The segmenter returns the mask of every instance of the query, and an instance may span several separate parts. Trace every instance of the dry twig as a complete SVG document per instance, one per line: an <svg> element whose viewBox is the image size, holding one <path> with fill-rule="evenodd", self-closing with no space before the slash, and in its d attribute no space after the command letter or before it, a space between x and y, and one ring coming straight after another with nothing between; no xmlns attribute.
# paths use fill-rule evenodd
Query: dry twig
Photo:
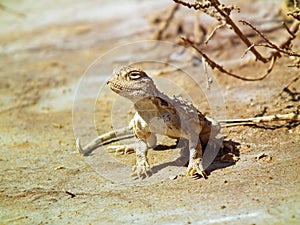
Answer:
<svg viewBox="0 0 300 225"><path fill-rule="evenodd" d="M240 119L229 119L217 121L222 124L221 125L222 127L226 127L231 126L241 125L258 124L264 122L283 121L298 122L300 121L300 117L299 112L292 112L294 113L283 114L279 114L267 116L257 117L248 118Z"/></svg>
<svg viewBox="0 0 300 225"><path fill-rule="evenodd" d="M235 6L226 6L220 3L219 0L204 0L201 2L199 1L192 3L181 0L172 0L179 4L195 10L199 10L213 17L221 23L213 30L204 43L207 44L208 42L213 36L216 30L226 25L233 29L235 33L247 47L246 51L243 53L242 57L250 51L255 55L256 59L264 63L271 62L269 67L264 75L258 78L245 78L228 71L222 66L216 63L211 59L194 44L190 39L186 38L182 38L185 45L188 45L197 51L207 62L212 68L212 69L217 68L221 72L231 76L242 80L251 81L255 81L264 79L272 70L274 65L277 58L281 57L281 54L287 55L289 56L300 57L300 54L297 53L291 50L291 44L292 40L296 38L300 23L296 20L289 29L284 23L289 35L285 38L277 45L272 42L260 31L254 26L250 23L244 20L239 21L247 25L257 33L267 43L263 44L256 44L251 42L242 32L233 20L231 19L230 14L232 10L240 10ZM256 50L255 46L261 46L266 47L272 49L272 50L268 56L264 57L261 53Z"/></svg>
<svg viewBox="0 0 300 225"><path fill-rule="evenodd" d="M165 31L169 25L171 20L173 19L175 13L179 8L180 5L178 4L174 4L170 9L167 14L166 18L161 24L160 22L160 27L158 29L155 33L154 35L154 39L161 40L162 38L163 31Z"/></svg>
<svg viewBox="0 0 300 225"><path fill-rule="evenodd" d="M279 46L278 46L270 41L265 35L250 23L244 20L240 20L242 23L247 25L252 28L255 32L265 40L267 44L262 46L264 46L270 48L274 50L267 59L271 59L273 57L279 57L281 56L280 53L287 54L285 55L300 57L300 54L295 53L290 50L290 46L291 42L296 36L296 34L299 28L299 25L300 23L295 21L292 25L291 28L286 27L290 36L289 36L281 42ZM254 45L252 44L250 47L251 47Z"/></svg>
<svg viewBox="0 0 300 225"><path fill-rule="evenodd" d="M297 81L300 77L300 75L298 75L294 77L288 84L283 87L281 91L278 95L279 96L290 87L293 83L297 82Z"/></svg>
<svg viewBox="0 0 300 225"><path fill-rule="evenodd" d="M226 24L224 21L223 23L215 27L204 42L204 44L208 44L208 41L211 39L218 29L220 29L225 26L226 26Z"/></svg>
<svg viewBox="0 0 300 225"><path fill-rule="evenodd" d="M245 36L239 28L230 17L230 12L235 9L239 9L235 6L227 6L221 5L221 4L218 0L204 1L204 3L194 2L196 3L190 3L179 0L174 0L174 2L178 3L190 8L194 8L196 10L200 10L209 15L217 19L222 24L224 23L231 27L234 31L239 37L246 45L249 48L252 44L249 39ZM265 63L269 61L269 60L265 58L253 47L252 49L251 47L251 52L255 55L257 59ZM215 10L209 10L207 9L213 6Z"/></svg>
<svg viewBox="0 0 300 225"><path fill-rule="evenodd" d="M181 37L184 46L189 46L196 50L197 53L201 55L200 56L204 58L207 63L209 64L212 69L216 68L217 69L221 72L233 77L246 81L255 81L262 80L268 76L268 75L272 70L274 66L276 58L272 58L272 60L268 69L267 69L266 73L261 76L257 78L249 78L243 77L228 71L229 70L224 69L224 67L218 64L211 59L203 52L191 41L187 38Z"/></svg>
<svg viewBox="0 0 300 225"><path fill-rule="evenodd" d="M289 16L291 16L295 19L299 21L300 21L300 9L299 7L300 3L297 3L297 0L294 0L294 2L293 6L294 10L286 14Z"/></svg>

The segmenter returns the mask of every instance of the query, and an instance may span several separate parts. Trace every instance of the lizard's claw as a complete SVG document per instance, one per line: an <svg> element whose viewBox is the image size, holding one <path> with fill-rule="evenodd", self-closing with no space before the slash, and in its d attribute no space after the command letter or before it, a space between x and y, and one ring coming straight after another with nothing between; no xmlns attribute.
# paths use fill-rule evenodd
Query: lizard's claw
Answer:
<svg viewBox="0 0 300 225"><path fill-rule="evenodd" d="M149 177L148 171L152 172L149 164L147 160L148 159L140 159L139 161L138 159L135 166L133 166L132 171L132 176L142 177L140 176L145 173L146 177Z"/></svg>
<svg viewBox="0 0 300 225"><path fill-rule="evenodd" d="M186 174L188 176L194 176L198 174L202 176L203 178L207 179L207 175L201 163L201 159L199 158L195 159L192 159L189 163Z"/></svg>
<svg viewBox="0 0 300 225"><path fill-rule="evenodd" d="M128 145L114 145L116 146L111 146L107 147L107 150L113 150L115 153L116 156L118 153L123 154L129 154L134 152L135 150L136 149L132 146Z"/></svg>

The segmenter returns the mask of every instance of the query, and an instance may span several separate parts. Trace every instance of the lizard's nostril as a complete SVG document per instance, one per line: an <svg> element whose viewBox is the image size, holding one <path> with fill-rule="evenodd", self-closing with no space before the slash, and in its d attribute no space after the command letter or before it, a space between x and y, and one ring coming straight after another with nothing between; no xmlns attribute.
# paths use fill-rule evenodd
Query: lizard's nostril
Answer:
<svg viewBox="0 0 300 225"><path fill-rule="evenodd" d="M109 79L106 84L108 85L111 81Z"/></svg>

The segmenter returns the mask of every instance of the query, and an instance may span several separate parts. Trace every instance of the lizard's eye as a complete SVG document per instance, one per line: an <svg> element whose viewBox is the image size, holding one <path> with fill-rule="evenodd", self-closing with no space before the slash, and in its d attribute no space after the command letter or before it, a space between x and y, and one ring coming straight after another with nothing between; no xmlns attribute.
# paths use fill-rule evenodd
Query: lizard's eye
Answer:
<svg viewBox="0 0 300 225"><path fill-rule="evenodd" d="M138 72L133 72L129 74L129 78L132 80L135 80L140 78L141 76L142 75Z"/></svg>

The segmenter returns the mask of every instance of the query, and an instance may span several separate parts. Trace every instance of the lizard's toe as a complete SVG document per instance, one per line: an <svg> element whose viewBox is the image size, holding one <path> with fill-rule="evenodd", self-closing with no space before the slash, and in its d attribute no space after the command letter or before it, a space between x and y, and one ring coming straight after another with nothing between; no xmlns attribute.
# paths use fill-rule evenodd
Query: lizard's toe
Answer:
<svg viewBox="0 0 300 225"><path fill-rule="evenodd" d="M111 146L107 147L107 150L113 150L115 154L115 155L120 154L129 154L134 152L135 150L133 146L127 145L114 145L116 146Z"/></svg>
<svg viewBox="0 0 300 225"><path fill-rule="evenodd" d="M203 168L201 164L201 160L199 159L194 159L189 162L188 168L186 174L187 176L191 176L200 175L204 178L207 179L207 174L205 170Z"/></svg>
<svg viewBox="0 0 300 225"><path fill-rule="evenodd" d="M149 164L147 160L140 160L139 162L138 160L135 166L133 166L132 171L132 176L142 177L140 176L143 174L147 177L149 177L149 174L147 173L151 172L151 169Z"/></svg>

